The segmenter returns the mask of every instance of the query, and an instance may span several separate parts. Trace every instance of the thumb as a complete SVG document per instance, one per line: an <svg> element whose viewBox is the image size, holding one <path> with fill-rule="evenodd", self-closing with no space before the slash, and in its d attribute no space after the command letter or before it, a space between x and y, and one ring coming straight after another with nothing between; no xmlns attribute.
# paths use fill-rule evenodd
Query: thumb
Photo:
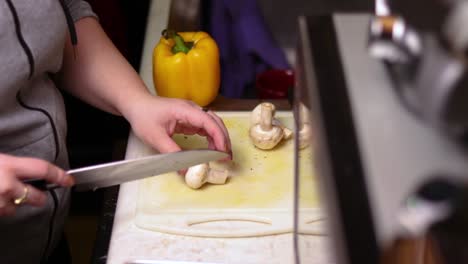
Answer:
<svg viewBox="0 0 468 264"><path fill-rule="evenodd" d="M161 153L169 153L174 152L181 151L181 149L179 145L169 136L165 133L162 133L160 137L157 138L155 143L157 150ZM180 170L179 169L178 174L184 176L189 168L185 168L187 169Z"/></svg>
<svg viewBox="0 0 468 264"><path fill-rule="evenodd" d="M181 150L180 146L166 133L154 133L155 137L153 137L151 141L154 148L155 148L161 153L165 153L176 152Z"/></svg>

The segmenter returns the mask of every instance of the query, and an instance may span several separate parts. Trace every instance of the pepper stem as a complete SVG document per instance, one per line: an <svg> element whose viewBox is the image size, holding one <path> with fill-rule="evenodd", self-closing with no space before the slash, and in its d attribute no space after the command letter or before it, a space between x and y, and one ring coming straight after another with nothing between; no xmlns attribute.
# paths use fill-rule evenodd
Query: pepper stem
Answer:
<svg viewBox="0 0 468 264"><path fill-rule="evenodd" d="M162 36L166 39L172 38L174 40L175 44L172 48L172 53L175 54L179 52L181 52L188 53L194 44L191 42L185 42L183 39L176 31L166 29L161 32Z"/></svg>

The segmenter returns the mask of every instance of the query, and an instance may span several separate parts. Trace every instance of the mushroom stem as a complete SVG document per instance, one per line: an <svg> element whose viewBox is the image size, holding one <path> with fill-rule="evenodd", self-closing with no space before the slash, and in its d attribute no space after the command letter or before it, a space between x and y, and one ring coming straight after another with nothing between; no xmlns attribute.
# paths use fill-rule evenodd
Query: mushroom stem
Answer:
<svg viewBox="0 0 468 264"><path fill-rule="evenodd" d="M269 104L262 104L261 107L261 116L260 123L261 129L265 131L269 131L272 129L273 113L273 109L271 105Z"/></svg>
<svg viewBox="0 0 468 264"><path fill-rule="evenodd" d="M207 177L206 182L214 184L225 184L228 177L228 172L227 170L211 169L210 169Z"/></svg>
<svg viewBox="0 0 468 264"><path fill-rule="evenodd" d="M292 134L293 134L292 130L291 130L288 128L282 125L283 126L279 126L283 129L284 137L283 135L284 139L288 139L291 138Z"/></svg>

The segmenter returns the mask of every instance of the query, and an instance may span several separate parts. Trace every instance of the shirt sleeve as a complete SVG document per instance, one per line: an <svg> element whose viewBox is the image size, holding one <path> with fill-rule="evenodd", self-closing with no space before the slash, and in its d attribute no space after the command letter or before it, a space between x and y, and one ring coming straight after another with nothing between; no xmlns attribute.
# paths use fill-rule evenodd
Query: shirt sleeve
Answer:
<svg viewBox="0 0 468 264"><path fill-rule="evenodd" d="M74 22L75 22L85 17L93 17L97 19L98 19L98 17L93 11L90 5L86 1L80 0L66 0L64 1L67 7Z"/></svg>

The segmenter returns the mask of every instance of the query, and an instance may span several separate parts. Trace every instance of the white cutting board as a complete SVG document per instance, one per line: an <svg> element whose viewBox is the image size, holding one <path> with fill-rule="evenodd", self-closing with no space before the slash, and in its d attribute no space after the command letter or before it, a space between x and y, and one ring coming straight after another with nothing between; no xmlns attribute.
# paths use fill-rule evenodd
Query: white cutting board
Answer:
<svg viewBox="0 0 468 264"><path fill-rule="evenodd" d="M216 112L224 121L230 135L234 158L232 162L212 162L211 166L217 168L227 168L231 177L225 185L206 185L198 190L194 190L185 185L183 177L174 172L145 179L140 181L135 222L138 227L152 231L191 236L208 237L245 237L278 234L292 232L293 228L294 140L290 139L281 143L275 149L267 151L255 148L250 141L248 134L250 112ZM323 219L316 192L311 147L300 151L299 155L302 161L300 168L301 172L300 201L301 212L299 225L302 233L316 235L324 234ZM183 149L206 148L208 143L204 137L176 135L174 139ZM294 130L294 120L291 111L276 113L277 118L286 126Z"/></svg>

